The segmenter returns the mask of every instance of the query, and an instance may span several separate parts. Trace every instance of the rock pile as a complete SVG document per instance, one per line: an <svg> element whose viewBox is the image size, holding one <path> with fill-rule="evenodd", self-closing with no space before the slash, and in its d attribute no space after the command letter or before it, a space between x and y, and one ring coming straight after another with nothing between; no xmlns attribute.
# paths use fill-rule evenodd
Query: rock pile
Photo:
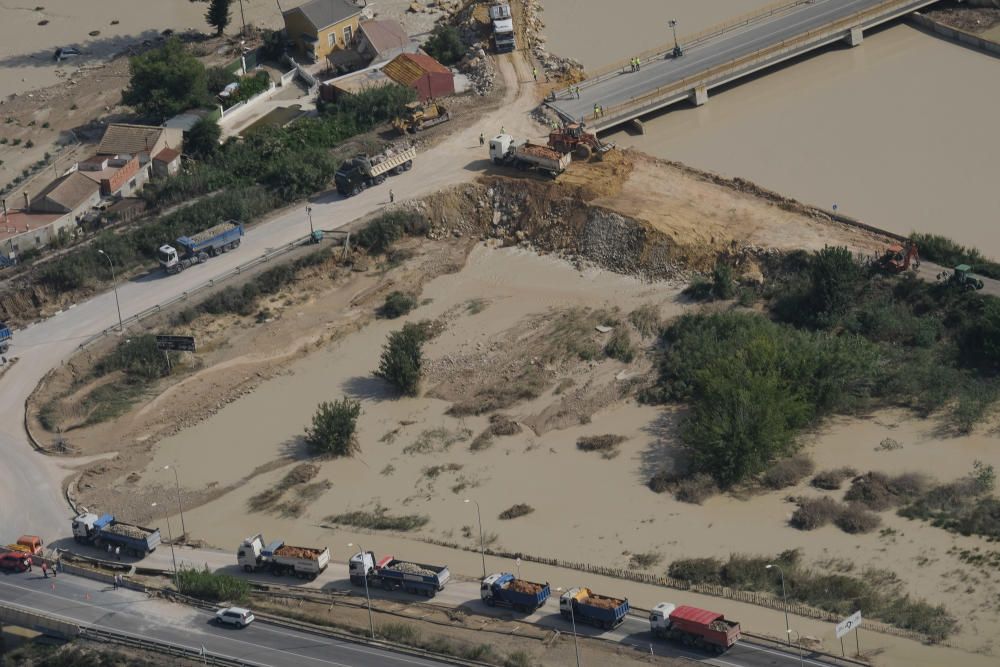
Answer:
<svg viewBox="0 0 1000 667"><path fill-rule="evenodd" d="M399 562L392 566L390 569L407 574L411 574L423 576L432 576L436 573L430 570L413 563L405 562Z"/></svg>
<svg viewBox="0 0 1000 667"><path fill-rule="evenodd" d="M514 579L509 585L509 589L516 592L535 595L541 591L545 586L527 581L518 579Z"/></svg>
<svg viewBox="0 0 1000 667"><path fill-rule="evenodd" d="M313 549L307 548L290 546L286 545L278 549L275 553L280 556L312 560L317 560L319 551Z"/></svg>
<svg viewBox="0 0 1000 667"><path fill-rule="evenodd" d="M110 533L123 536L134 539L145 539L149 534L148 532L138 527L124 524L115 524L107 529Z"/></svg>

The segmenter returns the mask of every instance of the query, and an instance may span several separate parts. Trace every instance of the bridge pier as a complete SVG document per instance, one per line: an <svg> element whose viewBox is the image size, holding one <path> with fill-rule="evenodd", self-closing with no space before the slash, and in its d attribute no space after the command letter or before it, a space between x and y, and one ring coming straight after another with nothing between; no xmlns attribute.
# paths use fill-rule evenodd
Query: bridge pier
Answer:
<svg viewBox="0 0 1000 667"><path fill-rule="evenodd" d="M863 31L861 27L857 27L851 28L849 35L846 36L844 40L849 46L854 47L860 45L863 40Z"/></svg>
<svg viewBox="0 0 1000 667"><path fill-rule="evenodd" d="M692 102L695 106L701 106L708 102L708 94L706 86L698 86L691 91L690 98Z"/></svg>

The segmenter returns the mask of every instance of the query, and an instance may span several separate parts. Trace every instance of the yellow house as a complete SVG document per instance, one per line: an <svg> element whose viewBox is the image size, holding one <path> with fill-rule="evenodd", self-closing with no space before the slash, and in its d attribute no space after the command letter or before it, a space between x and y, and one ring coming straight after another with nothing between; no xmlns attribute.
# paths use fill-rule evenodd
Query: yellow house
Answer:
<svg viewBox="0 0 1000 667"><path fill-rule="evenodd" d="M298 50L310 57L316 62L322 61L331 52L348 47L357 33L362 9L349 0L312 0L302 5L282 12L288 38L295 43Z"/></svg>

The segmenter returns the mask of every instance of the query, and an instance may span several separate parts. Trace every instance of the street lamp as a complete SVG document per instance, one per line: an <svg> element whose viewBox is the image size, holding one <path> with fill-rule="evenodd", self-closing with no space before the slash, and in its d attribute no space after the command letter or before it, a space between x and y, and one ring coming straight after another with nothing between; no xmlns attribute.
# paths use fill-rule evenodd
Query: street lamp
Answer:
<svg viewBox="0 0 1000 667"><path fill-rule="evenodd" d="M371 605L371 600L368 585L368 572L365 558L366 556L366 552L361 544L356 545L361 551L362 561L362 565L364 569L364 574L363 578L370 624L370 629L371 637L374 641L375 637L373 619ZM355 547L354 543L348 543L347 547Z"/></svg>
<svg viewBox="0 0 1000 667"><path fill-rule="evenodd" d="M577 667L580 667L581 663L580 656L577 633L575 623L575 615L573 605L571 599L569 606L572 628L573 633ZM564 589L560 587L555 590L561 594Z"/></svg>
<svg viewBox="0 0 1000 667"><path fill-rule="evenodd" d="M786 639L788 644L791 645L791 640L790 636L791 630L789 624L788 615L787 594L786 596L785 582L782 569L777 564L767 564L765 569L777 569L781 578L784 611L786 626Z"/></svg>
<svg viewBox="0 0 1000 667"><path fill-rule="evenodd" d="M676 29L677 21L671 18L668 23L669 27L671 27L673 34L674 44L673 53L673 57L677 58L683 55L682 50L678 42Z"/></svg>
<svg viewBox="0 0 1000 667"><path fill-rule="evenodd" d="M477 515L479 526L479 531L481 547L481 551L483 574L483 578L486 579L485 550L483 532L480 507L478 501L472 500L467 498L462 502L467 503L474 502L477 509Z"/></svg>
<svg viewBox="0 0 1000 667"><path fill-rule="evenodd" d="M310 237L314 236L313 222L312 215L312 207L308 205L306 209L308 217L310 226Z"/></svg>
<svg viewBox="0 0 1000 667"><path fill-rule="evenodd" d="M183 512L181 498L181 493L179 483L179 479L176 466L164 465L163 470L172 470L175 476L176 489L179 512L182 523L182 538L186 538L186 529Z"/></svg>
<svg viewBox="0 0 1000 667"><path fill-rule="evenodd" d="M804 663L803 658L803 653L801 641L801 634L797 631L789 631L789 638L791 632L795 632L796 636L796 643L798 647L798 655L799 659L800 667L803 667Z"/></svg>
<svg viewBox="0 0 1000 667"><path fill-rule="evenodd" d="M175 586L179 590L178 572L174 548L171 527L170 529L169 515L165 512L165 519L166 521L173 565ZM155 508L158 506L157 502L151 503L151 507Z"/></svg>
<svg viewBox="0 0 1000 667"><path fill-rule="evenodd" d="M98 253L105 257L108 261L112 274L114 291L119 322L119 328L120 332L123 332L123 325L119 299L117 287L116 275L115 274L113 264L110 256L101 249L98 249Z"/></svg>

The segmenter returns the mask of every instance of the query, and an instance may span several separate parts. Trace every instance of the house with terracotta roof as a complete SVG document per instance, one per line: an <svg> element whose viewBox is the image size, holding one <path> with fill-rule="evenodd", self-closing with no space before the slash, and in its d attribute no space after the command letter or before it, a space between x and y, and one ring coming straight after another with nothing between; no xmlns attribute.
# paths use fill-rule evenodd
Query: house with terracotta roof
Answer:
<svg viewBox="0 0 1000 667"><path fill-rule="evenodd" d="M359 27L362 8L349 0L312 0L298 6L282 11L287 37L295 44L298 51L307 56L315 62L322 62L330 53L339 49L346 49L353 42Z"/></svg>
<svg viewBox="0 0 1000 667"><path fill-rule="evenodd" d="M182 149L183 133L180 128L175 128L119 123L113 123L108 126L96 151L97 155L119 156L130 155L139 156L139 167L145 167L150 161L152 156L167 148Z"/></svg>
<svg viewBox="0 0 1000 667"><path fill-rule="evenodd" d="M78 163L77 167L78 172L98 183L100 187L100 193L102 197L129 197L137 193L144 185L148 179L149 169L140 169L139 156L126 154L124 155L95 155Z"/></svg>
<svg viewBox="0 0 1000 667"><path fill-rule="evenodd" d="M166 148L153 156L152 164L153 170L153 175L158 178L174 176L179 172L181 164L181 152L173 148Z"/></svg>
<svg viewBox="0 0 1000 667"><path fill-rule="evenodd" d="M72 235L76 229L76 222L69 214L47 213L38 213L22 210L7 211L5 207L0 213L0 255L6 260L15 260L22 254L29 250L48 245L61 234Z"/></svg>
<svg viewBox="0 0 1000 667"><path fill-rule="evenodd" d="M80 219L101 201L100 183L76 170L55 180L38 193L30 200L30 212L43 213L67 214L74 222Z"/></svg>
<svg viewBox="0 0 1000 667"><path fill-rule="evenodd" d="M396 57L383 68L384 73L392 80L404 86L414 88L422 101L454 94L455 90L454 75L449 69L430 56L422 53L405 53Z"/></svg>

